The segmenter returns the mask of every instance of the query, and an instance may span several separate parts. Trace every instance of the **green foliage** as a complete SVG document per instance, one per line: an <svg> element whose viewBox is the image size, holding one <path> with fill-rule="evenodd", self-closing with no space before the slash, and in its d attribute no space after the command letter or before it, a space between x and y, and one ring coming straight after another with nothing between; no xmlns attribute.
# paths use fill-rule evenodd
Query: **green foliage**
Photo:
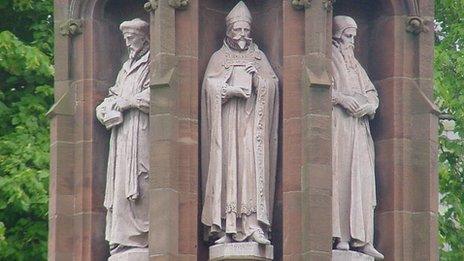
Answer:
<svg viewBox="0 0 464 261"><path fill-rule="evenodd" d="M44 115L52 102L53 69L52 65L53 43L53 0L0 0L0 16L3 20L0 24L0 121L3 125L0 129L0 260L46 260L47 238L47 219L49 148L49 124ZM464 138L464 18L464 0L436 0L436 20L442 27L435 49L435 70L436 96L442 111L451 115L455 118L457 133ZM440 191L442 195L441 202L446 207L439 216L440 228L441 260L464 260L464 140L451 141L440 137Z"/></svg>
<svg viewBox="0 0 464 261"><path fill-rule="evenodd" d="M0 0L0 15L2 19L0 26L0 121L2 125L0 129L0 260L46 260L47 244L47 235L49 156L49 123L45 115L53 100L52 90L53 78L52 56L53 50L53 0Z"/></svg>
<svg viewBox="0 0 464 261"><path fill-rule="evenodd" d="M435 84L436 96L442 111L453 116L456 123L455 132L464 138L464 20L462 15L464 11L464 1L458 0L436 0L436 20L441 30L437 32L435 52ZM439 166L441 202L443 208L439 217L441 250L440 255L440 260L464 260L464 144L462 139L452 141L440 136L440 145Z"/></svg>

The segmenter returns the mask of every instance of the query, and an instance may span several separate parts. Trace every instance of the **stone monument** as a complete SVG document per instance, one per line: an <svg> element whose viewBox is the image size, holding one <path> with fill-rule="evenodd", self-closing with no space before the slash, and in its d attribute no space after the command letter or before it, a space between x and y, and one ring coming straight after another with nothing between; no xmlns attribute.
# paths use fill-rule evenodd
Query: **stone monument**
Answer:
<svg viewBox="0 0 464 261"><path fill-rule="evenodd" d="M149 119L148 115L150 98L149 87L149 66L150 60L148 30L148 23L138 18L123 22L120 26L129 54L129 58L123 65L117 77L115 85L109 89L109 95L96 109L98 119L111 133L108 161L106 190L104 204L107 210L106 229L105 234L110 246L111 256L108 260L115 261L132 260L136 261L148 260L148 231L149 221L148 217L149 199L147 194L149 169L149 150L148 141Z"/></svg>
<svg viewBox="0 0 464 261"><path fill-rule="evenodd" d="M226 17L227 31L222 48L214 53L208 64L203 81L201 101L202 117L202 165L203 193L204 197L201 221L206 227L207 237L213 239L215 245L210 248L210 259L214 260L235 259L272 259L272 249L269 235L272 228L272 215L275 185L279 96L278 91L278 79L265 55L250 38L252 19L250 12L244 2L239 2ZM260 252L258 248L264 248L264 252Z"/></svg>
<svg viewBox="0 0 464 261"><path fill-rule="evenodd" d="M360 126L369 124L375 148L375 182L366 187L376 191L375 217L374 246L388 260L438 260L437 113L433 104L434 0L380 0L373 2L354 0L317 0L271 1L243 0L253 17L253 22L243 6L228 17L230 32L226 38L225 17L241 0L54 0L55 48L55 103L51 109L50 190L48 257L49 261L126 259L141 252L152 260L196 260L201 261L226 259L297 260L373 260L370 256L351 246L350 251L335 249L333 229L333 183L332 140L340 138L333 130L332 112L341 119L356 120L339 105L332 105L332 61L343 68L345 58L353 56L350 52L333 51L333 17L339 15L354 17L357 24L355 57L347 64L365 70L374 85L380 101L373 120L367 123L369 116L357 118ZM148 22L150 57L133 54L121 70L121 59L128 51L119 29L120 23L137 17ZM147 215L140 233L129 223L117 232L135 232L139 247L124 250L123 243L107 232L114 255L110 254L105 227L118 219L116 211L135 205L134 214ZM121 95L128 101L119 101L118 108L100 105L104 99L118 101ZM127 85L128 78L140 75L141 85ZM356 114L356 102L339 100L352 109ZM371 101L356 95L357 104ZM113 200L105 195L105 189L112 190ZM122 166L128 167L127 176L121 176ZM256 193L250 202L242 202L250 194ZM120 72L118 84L108 92ZM368 148L369 138L364 138L362 146ZM135 165L133 151L142 164ZM131 217L130 208L120 217ZM374 163L368 158L360 167ZM138 119L140 127L129 128ZM118 182L125 177L133 183ZM243 229L244 219L251 229ZM143 173L131 172L135 166ZM125 95L128 90L134 90L134 95ZM136 87L145 90L139 95ZM370 235L362 240L373 241Z"/></svg>
<svg viewBox="0 0 464 261"><path fill-rule="evenodd" d="M332 70L334 83L332 93L332 102L333 106L332 117L332 159L333 181L332 224L335 249L348 251L353 248L377 259L383 259L383 255L373 247L374 227L374 211L376 204L375 173L375 160L374 145L369 126L369 120L373 118L379 103L377 91L362 67L354 56L354 40L357 33L357 24L350 16L334 16L333 25ZM333 255L333 260L358 260L349 258L340 251Z"/></svg>

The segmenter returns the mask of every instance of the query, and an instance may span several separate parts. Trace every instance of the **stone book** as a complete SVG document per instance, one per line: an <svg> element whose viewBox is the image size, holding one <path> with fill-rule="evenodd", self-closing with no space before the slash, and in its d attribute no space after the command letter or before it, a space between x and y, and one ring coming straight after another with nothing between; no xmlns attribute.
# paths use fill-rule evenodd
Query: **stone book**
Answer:
<svg viewBox="0 0 464 261"><path fill-rule="evenodd" d="M359 93L355 93L353 96L354 98L358 103L360 107L361 108L366 106L369 105L369 101L367 97L364 95Z"/></svg>
<svg viewBox="0 0 464 261"><path fill-rule="evenodd" d="M247 66L243 65L237 65L236 67L235 65L231 76L228 83L231 86L235 86L245 88L250 90L251 92L252 84L252 75L245 70Z"/></svg>
<svg viewBox="0 0 464 261"><path fill-rule="evenodd" d="M111 128L120 124L123 122L123 116L121 112L115 110L111 110L106 112L103 120L104 122L104 124L107 129L111 129Z"/></svg>

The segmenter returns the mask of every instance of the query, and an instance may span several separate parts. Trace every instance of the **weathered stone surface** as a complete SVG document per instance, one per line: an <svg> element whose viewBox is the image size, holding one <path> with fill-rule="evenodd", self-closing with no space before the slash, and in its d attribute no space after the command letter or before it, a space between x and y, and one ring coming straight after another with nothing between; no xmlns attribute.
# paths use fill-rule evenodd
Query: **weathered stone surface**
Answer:
<svg viewBox="0 0 464 261"><path fill-rule="evenodd" d="M298 191L286 192L284 190L283 195L283 252L284 256L296 256L302 253L302 241L303 233L308 233L308 231L303 232L302 223L302 219L309 213L304 213L302 209L302 192Z"/></svg>
<svg viewBox="0 0 464 261"><path fill-rule="evenodd" d="M210 250L210 261L229 260L273 260L273 245L260 245L255 242L247 242L245 243L229 243L211 246L209 252Z"/></svg>
<svg viewBox="0 0 464 261"><path fill-rule="evenodd" d="M108 258L108 261L149 261L148 248L143 249L137 248L138 249L128 250L124 252L116 254L113 255Z"/></svg>
<svg viewBox="0 0 464 261"><path fill-rule="evenodd" d="M352 14L362 22L359 45L370 50L360 53L360 59L376 83L382 102L376 120L371 125L376 145L379 184L376 241L388 260L437 260L436 231L437 182L436 141L437 126L435 117L421 111L426 108L411 89L418 88L432 101L433 83L431 74L433 33L414 35L406 33L407 6L415 1L380 0L378 5L363 5L357 0L335 1L333 14ZM52 120L52 143L49 260L105 260L102 250L107 251L103 233L104 217L101 209L105 175L104 168L96 166L106 157L108 135L103 127L97 126L93 111L112 85L125 49L115 22L123 16L134 16L136 8L124 8L133 4L96 5L94 0L83 6L71 6L71 0L55 0L56 26L71 16L84 18L83 34L70 38L56 34L55 46L56 80L55 97L60 98L70 87L75 92L76 100L69 103L76 111L76 115L58 116ZM276 260L331 260L330 242L323 234L331 220L322 220L307 230L302 229L326 214L316 213L328 199L320 197L331 187L331 166L313 153L331 154L329 139L310 145L314 139L323 138L313 129L310 134L303 133L317 125L306 121L331 114L330 89L310 90L300 82L303 56L312 70L326 68L331 44L330 21L333 15L322 7L323 1L312 0L309 10L295 10L290 1L247 1L259 27L268 26L252 35L270 59L281 82L282 106L280 155L276 188L281 208L275 207L273 237ZM224 36L224 17L237 1L221 0L192 0L187 10L177 11L168 6L168 0L159 0L164 7L151 16L151 37L159 52L168 51L167 57L158 60L168 72L178 60L175 72L167 88L152 88L152 114L171 114L173 122L163 121L153 134L168 138L164 141L150 141L150 148L158 154L151 161L159 174L153 177L151 187L169 190L170 195L165 199L155 189L153 199L168 202L171 221L155 219L158 227L166 226L161 237L153 235L151 241L162 245L154 247L150 260L207 260L208 246L202 242L201 229L197 226L198 204L199 139L198 135L199 85L211 53L219 47ZM433 0L423 0L419 7L421 15L430 18L433 14ZM152 217L167 209L159 205L153 206ZM83 212L99 212L94 215L78 216ZM70 223L65 220L75 215L79 217ZM158 131L171 130L171 136ZM413 226L410 220L411 215L415 217ZM64 235L71 229L73 233Z"/></svg>
<svg viewBox="0 0 464 261"><path fill-rule="evenodd" d="M374 261L374 258L365 254L358 252L353 251L349 251L333 250L332 253L332 261Z"/></svg>

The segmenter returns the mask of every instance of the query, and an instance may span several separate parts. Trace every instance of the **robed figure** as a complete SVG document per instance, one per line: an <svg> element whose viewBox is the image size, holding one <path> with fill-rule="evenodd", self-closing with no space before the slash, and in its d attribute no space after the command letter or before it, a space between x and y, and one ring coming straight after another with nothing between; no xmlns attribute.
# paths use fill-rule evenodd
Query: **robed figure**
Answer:
<svg viewBox="0 0 464 261"><path fill-rule="evenodd" d="M239 2L226 17L227 31L223 46L212 55L206 70L202 86L201 103L201 136L203 203L201 222L206 226L208 238L216 240L216 244L231 242L252 241L262 244L270 244L269 235L271 228L275 186L277 143L278 111L278 79L265 55L250 39L251 15L244 2Z"/></svg>
<svg viewBox="0 0 464 261"><path fill-rule="evenodd" d="M135 19L130 21L123 22L120 27L129 51L129 58L123 65L117 77L115 85L109 89L109 95L96 109L97 117L111 132L109 147L106 190L104 204L107 210L106 229L105 233L106 239L110 244L112 254L135 248L146 248L148 244L148 230L149 226L148 203L149 143L148 137L149 131L149 102L150 98L149 85L149 57L148 24L140 19Z"/></svg>
<svg viewBox="0 0 464 261"><path fill-rule="evenodd" d="M365 71L354 56L354 40L357 30L357 26L354 20L347 16L335 16L333 22L332 70L334 83L332 93L333 110L332 115L332 131L333 153L332 161L333 175L333 233L335 248L341 250L358 250L381 260L384 256L373 247L374 225L374 211L376 204L375 173L375 162L374 145L369 126L369 120L373 118L379 103L378 95L374 86L368 77Z"/></svg>

